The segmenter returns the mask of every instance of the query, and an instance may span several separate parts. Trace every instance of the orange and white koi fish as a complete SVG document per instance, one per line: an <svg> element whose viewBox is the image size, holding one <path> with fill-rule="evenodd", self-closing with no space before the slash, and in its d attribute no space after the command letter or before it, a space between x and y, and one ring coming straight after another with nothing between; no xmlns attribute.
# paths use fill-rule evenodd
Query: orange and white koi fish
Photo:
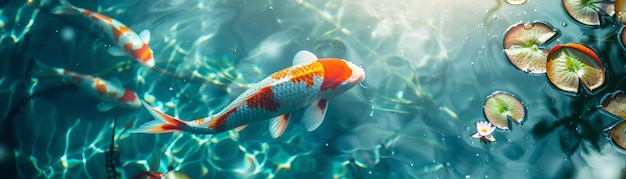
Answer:
<svg viewBox="0 0 626 179"><path fill-rule="evenodd" d="M150 38L150 33L146 30L142 31L139 35L125 25L118 21L102 14L85 9L75 7L65 0L60 0L61 5L53 9L51 13L58 14L63 14L82 15L92 21L98 26L115 42L117 46L108 49L109 53L116 56L129 55L145 67L151 68L155 66L155 62L152 49L148 45Z"/></svg>
<svg viewBox="0 0 626 179"><path fill-rule="evenodd" d="M271 136L277 138L284 132L290 119L290 113L300 109L305 108L302 121L308 131L313 131L323 122L327 106L327 100L346 91L364 80L365 76L364 70L353 63L340 59L333 58L319 59L309 51L299 51L294 58L294 66L282 70L275 73L255 84L238 97L221 111L215 115L187 122L170 116L151 107L144 102L144 105L156 120L149 121L130 132L139 133L160 133L182 131L200 134L212 134L224 132L236 128L241 128L252 122L270 119L269 127Z"/></svg>
<svg viewBox="0 0 626 179"><path fill-rule="evenodd" d="M97 105L99 111L107 111L115 107L136 108L141 107L141 102L136 93L128 89L122 87L121 83L117 84L92 76L66 70L62 68L57 68L48 66L38 61L35 62L40 69L39 77L59 77L77 86L82 90L102 101L103 102Z"/></svg>

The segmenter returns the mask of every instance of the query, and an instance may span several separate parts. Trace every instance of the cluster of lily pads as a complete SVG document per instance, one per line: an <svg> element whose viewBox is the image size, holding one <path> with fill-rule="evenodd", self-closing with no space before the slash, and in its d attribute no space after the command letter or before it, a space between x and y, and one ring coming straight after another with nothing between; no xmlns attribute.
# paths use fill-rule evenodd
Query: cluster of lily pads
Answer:
<svg viewBox="0 0 626 179"><path fill-rule="evenodd" d="M503 40L504 52L510 63L520 70L532 75L546 75L553 86L567 94L577 95L581 88L580 81L590 95L602 87L606 78L606 69L602 61L593 49L582 44L574 43L558 44L550 48L543 46L560 33L547 23L536 21L531 23L519 23L512 26L507 30ZM615 2L595 0L584 1L580 0L562 0L563 6L571 18L582 25L593 28L599 27L608 21L617 24L621 24L619 40L623 48L626 41L625 29L626 25L626 0L616 0ZM521 124L525 117L525 108L519 99L509 93L498 91L487 97L483 107L485 116L491 123L483 122L477 122L478 132L472 137L484 139L484 141L496 141L491 134L494 129L491 125L505 130L509 130L508 117ZM606 95L600 102L601 111L626 120L626 95L622 90ZM623 121L609 127L606 131L612 139L613 143L622 149L626 149L626 122Z"/></svg>

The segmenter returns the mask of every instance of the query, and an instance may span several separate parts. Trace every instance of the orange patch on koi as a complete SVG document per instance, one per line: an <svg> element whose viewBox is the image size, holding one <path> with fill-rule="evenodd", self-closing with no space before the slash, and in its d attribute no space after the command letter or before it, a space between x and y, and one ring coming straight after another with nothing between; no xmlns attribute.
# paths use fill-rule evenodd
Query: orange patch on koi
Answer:
<svg viewBox="0 0 626 179"><path fill-rule="evenodd" d="M273 78L273 79L278 80L288 76L290 71L292 70L288 68L286 69L281 70L277 72L276 72L270 76Z"/></svg>
<svg viewBox="0 0 626 179"><path fill-rule="evenodd" d="M139 49L133 49L131 52L132 56L136 58L141 60L142 62L146 62L151 59L153 58L152 53L148 45L144 43Z"/></svg>
<svg viewBox="0 0 626 179"><path fill-rule="evenodd" d="M324 75L324 70L323 66L319 63L315 62L308 65L293 69L291 72L291 81L294 82L303 82L309 87L313 86L314 82L315 76L323 77Z"/></svg>
<svg viewBox="0 0 626 179"><path fill-rule="evenodd" d="M257 109L262 108L268 111L272 111L273 112L277 111L280 106L280 103L279 103L275 100L273 90L272 92L271 86L267 86L262 88L258 90L258 92L254 94L247 99L245 101L249 108L253 109Z"/></svg>
<svg viewBox="0 0 626 179"><path fill-rule="evenodd" d="M112 29L111 29L115 42L118 42L120 38L121 35L122 37L122 35L127 33L131 31L128 27L124 26L120 26L118 30L118 28L112 27Z"/></svg>
<svg viewBox="0 0 626 179"><path fill-rule="evenodd" d="M107 92L107 86L104 82L103 84L99 79L96 79L95 82L95 86L94 86L96 90L97 93L102 96L106 94Z"/></svg>
<svg viewBox="0 0 626 179"><path fill-rule="evenodd" d="M210 128L219 131L223 130L226 124L226 122L229 116L233 113L237 111L237 108L233 108L233 109L225 113L218 118L216 119L207 126Z"/></svg>
<svg viewBox="0 0 626 179"><path fill-rule="evenodd" d="M134 92L127 89L125 89L124 92L123 96L118 100L121 102L125 102L134 101L137 97L135 93Z"/></svg>
<svg viewBox="0 0 626 179"><path fill-rule="evenodd" d="M113 21L113 19L111 18L98 13L90 13L93 21L99 21L101 20L109 24L111 24Z"/></svg>
<svg viewBox="0 0 626 179"><path fill-rule="evenodd" d="M330 89L334 89L342 83L346 81L350 77L352 73L352 69L350 68L346 62L339 60L320 60L319 62L323 65L325 73L324 76L324 81L322 84L320 89L323 91Z"/></svg>

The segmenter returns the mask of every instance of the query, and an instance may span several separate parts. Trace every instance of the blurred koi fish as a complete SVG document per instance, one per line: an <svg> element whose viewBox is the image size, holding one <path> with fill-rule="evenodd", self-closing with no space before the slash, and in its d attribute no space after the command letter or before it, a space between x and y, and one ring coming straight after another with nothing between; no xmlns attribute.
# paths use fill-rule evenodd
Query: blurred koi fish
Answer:
<svg viewBox="0 0 626 179"><path fill-rule="evenodd" d="M148 45L150 38L150 32L146 30L142 31L139 35L125 25L118 21L102 14L85 9L75 7L65 0L60 0L61 5L56 7L52 10L52 14L60 14L81 15L92 21L111 38L118 45L108 49L108 52L113 55L118 56L128 55L132 57L141 64L146 67L151 68L155 66L155 62L152 49Z"/></svg>
<svg viewBox="0 0 626 179"><path fill-rule="evenodd" d="M62 68L56 68L48 66L36 60L35 62L40 69L39 77L59 77L77 86L91 95L102 101L98 106L98 111L107 111L116 106L128 108L137 108L141 106L141 102L136 93L128 89L123 88L120 81L111 82L92 76L66 70Z"/></svg>

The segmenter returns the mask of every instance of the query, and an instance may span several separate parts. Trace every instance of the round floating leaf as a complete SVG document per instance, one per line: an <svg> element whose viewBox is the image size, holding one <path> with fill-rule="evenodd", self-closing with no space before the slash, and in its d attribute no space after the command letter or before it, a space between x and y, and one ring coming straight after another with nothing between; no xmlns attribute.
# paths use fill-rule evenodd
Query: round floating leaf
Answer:
<svg viewBox="0 0 626 179"><path fill-rule="evenodd" d="M563 91L577 93L579 88L579 80L591 91L592 91L600 87L603 83L605 79L605 68L599 58L593 50L585 46L578 44L566 44L562 45L558 45L551 49L548 55L546 67L548 79L554 86Z"/></svg>
<svg viewBox="0 0 626 179"><path fill-rule="evenodd" d="M619 22L620 21L622 24L626 25L626 0L616 0L615 3L615 10L616 16Z"/></svg>
<svg viewBox="0 0 626 179"><path fill-rule="evenodd" d="M620 123L614 126L606 131L609 135L611 137L612 141L616 146L626 150L626 122L620 122Z"/></svg>
<svg viewBox="0 0 626 179"><path fill-rule="evenodd" d="M626 94L622 91L617 91L617 92L607 95L602 99L601 104L602 104L601 109L614 115L621 118L626 120Z"/></svg>
<svg viewBox="0 0 626 179"><path fill-rule="evenodd" d="M533 23L522 23L514 25L509 29L504 37L504 51L510 62L520 70L530 73L537 74L545 73L545 61L547 54L547 50L538 47L553 37L557 34L549 25L539 22Z"/></svg>
<svg viewBox="0 0 626 179"><path fill-rule="evenodd" d="M525 116L525 109L522 103L519 99L512 95L508 93L504 92L494 92L492 95L488 96L483 108L485 117L495 126L501 129L509 129L509 125L508 120L509 117L518 123L520 123L524 120Z"/></svg>
<svg viewBox="0 0 626 179"><path fill-rule="evenodd" d="M613 15L612 7L612 3L604 0L562 0L563 5L569 16L578 22L585 25L596 26L600 25L600 19L598 11L605 11L608 16Z"/></svg>

